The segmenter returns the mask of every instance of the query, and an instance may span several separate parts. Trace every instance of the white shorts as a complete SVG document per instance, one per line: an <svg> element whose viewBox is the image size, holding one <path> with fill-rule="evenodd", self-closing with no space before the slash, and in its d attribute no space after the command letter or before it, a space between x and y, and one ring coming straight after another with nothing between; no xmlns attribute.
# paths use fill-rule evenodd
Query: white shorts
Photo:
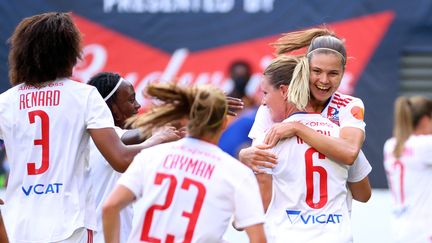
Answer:
<svg viewBox="0 0 432 243"><path fill-rule="evenodd" d="M89 229L85 228L80 228L76 230L75 231L68 239L67 237L67 239L51 243L93 243L93 231Z"/></svg>

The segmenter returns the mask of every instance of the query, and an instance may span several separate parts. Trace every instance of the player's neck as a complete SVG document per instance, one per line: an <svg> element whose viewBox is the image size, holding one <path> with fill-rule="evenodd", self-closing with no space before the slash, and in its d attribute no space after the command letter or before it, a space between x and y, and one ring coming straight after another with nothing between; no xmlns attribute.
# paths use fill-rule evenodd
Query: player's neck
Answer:
<svg viewBox="0 0 432 243"><path fill-rule="evenodd" d="M217 145L221 136L221 133L217 133L219 134L209 134L203 135L203 136L196 139L199 139L208 143L210 143L216 145Z"/></svg>

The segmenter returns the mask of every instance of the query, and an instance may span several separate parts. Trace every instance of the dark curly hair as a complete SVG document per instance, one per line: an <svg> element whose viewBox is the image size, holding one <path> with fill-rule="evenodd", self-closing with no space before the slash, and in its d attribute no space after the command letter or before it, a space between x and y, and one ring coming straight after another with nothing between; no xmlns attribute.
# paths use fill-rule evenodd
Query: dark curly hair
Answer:
<svg viewBox="0 0 432 243"><path fill-rule="evenodd" d="M10 45L9 62L9 77L12 85L17 85L21 83L37 86L45 82L67 77L71 76L73 67L81 56L81 35L78 29L74 23L69 13L61 13L51 12L32 16L23 19L18 25L9 40Z"/></svg>

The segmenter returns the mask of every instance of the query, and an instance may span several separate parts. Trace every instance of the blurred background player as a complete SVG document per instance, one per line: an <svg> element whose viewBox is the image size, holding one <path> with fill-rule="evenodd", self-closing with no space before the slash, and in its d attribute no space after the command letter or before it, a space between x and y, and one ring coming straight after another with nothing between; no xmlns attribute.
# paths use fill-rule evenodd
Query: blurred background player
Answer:
<svg viewBox="0 0 432 243"><path fill-rule="evenodd" d="M384 146L384 164L390 189L393 195L392 236L395 242L410 242L414 243L427 242L431 242L432 238L432 211L429 209L432 204L432 135L432 101L424 97L416 96L409 98L402 96L395 101L394 118L393 137L387 140Z"/></svg>
<svg viewBox="0 0 432 243"><path fill-rule="evenodd" d="M159 145L142 151L134 160L131 166L122 176L119 183L105 203L103 216L105 240L109 243L118 241L119 211L126 206L136 200L136 206L140 210L134 214L138 219L134 220L133 229L129 241L134 242L164 241L171 242L220 242L229 224L232 214L237 227L245 229L251 242L266 242L262 226L263 218L263 211L257 183L252 172L246 167L220 149L216 145L227 122L227 101L225 95L219 90L210 86L200 86L185 88L169 84L148 86L147 94L165 102L151 112L140 117L134 125L146 128L187 117L188 121L187 130L189 136L175 142Z"/></svg>
<svg viewBox="0 0 432 243"><path fill-rule="evenodd" d="M104 156L114 169L124 171L129 165L133 158L144 146L140 144L135 146L125 146L113 129L114 124L112 116L105 102L95 88L69 79L73 68L82 53L81 36L70 15L66 13L44 13L23 19L17 26L10 39L9 68L10 81L14 87L0 95L0 138L4 140L10 166L9 182L6 191L3 215L10 242L87 242L92 239L92 233L96 226L95 208L93 195L90 190L88 160L88 145L90 136Z"/></svg>
<svg viewBox="0 0 432 243"><path fill-rule="evenodd" d="M238 154L241 149L250 146L252 141L248 136L248 134L253 124L256 113L259 105L259 101L257 101L256 94L248 91L248 89L251 79L252 72L250 64L245 60L236 60L230 64L229 69L230 79L228 83L232 84L233 88L229 95L231 97L238 98L243 101L244 107L235 117L230 117L229 124L228 126L221 136L218 146L233 157L238 158Z"/></svg>
<svg viewBox="0 0 432 243"><path fill-rule="evenodd" d="M115 125L114 129L125 144L137 144L147 140L148 146L179 139L183 134L172 126L165 126L159 129L154 129L153 136L148 139L140 129L128 130L125 128L126 120L137 114L140 107L135 98L135 91L133 85L123 78L118 74L110 72L103 72L94 76L89 80L88 84L96 87L99 92L106 102L111 112ZM90 176L96 201L97 225L97 230L94 235L93 242L98 243L103 243L102 212L102 206L105 200L111 192L122 174L114 170L99 151L94 143L91 140L90 147L90 164L91 172ZM120 242L126 242L129 236L132 224L133 212L132 205L122 210L120 214L121 218Z"/></svg>

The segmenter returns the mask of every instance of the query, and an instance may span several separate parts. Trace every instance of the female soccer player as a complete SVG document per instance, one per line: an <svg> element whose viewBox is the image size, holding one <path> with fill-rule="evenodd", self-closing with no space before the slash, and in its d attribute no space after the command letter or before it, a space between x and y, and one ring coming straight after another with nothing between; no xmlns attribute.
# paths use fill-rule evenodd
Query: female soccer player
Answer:
<svg viewBox="0 0 432 243"><path fill-rule="evenodd" d="M342 41L332 32L327 29L309 29L309 30L294 32L286 34L275 43L278 54L288 53L308 46L306 57L308 61L309 69L304 72L309 78L309 84L304 84L300 88L310 90L310 94L302 97L301 100L295 102L299 107L309 112L317 112L328 118L341 127L340 138L334 138L320 134L299 123L286 123L274 125L268 110L265 106L261 106L257 113L254 124L249 135L253 140L259 134L268 130L265 143L271 146L275 145L280 139L297 135L306 142L330 158L345 164L351 165L357 157L365 138L364 130L365 124L363 120L364 105L360 99L336 92L341 82L345 68L347 57L345 47Z"/></svg>
<svg viewBox="0 0 432 243"><path fill-rule="evenodd" d="M347 202L347 183L349 166L331 160L304 141L299 137L295 137L280 142L270 151L278 157L278 164L266 174L258 174L264 205L266 209L266 220L265 224L266 234L270 242L351 242L352 238L349 208ZM286 68L290 63L295 75L308 68L306 59L289 56L282 56L275 59L265 71L261 86L264 93L263 104L267 106L271 113L272 120L279 122L298 122L326 136L339 137L340 127L318 113L294 113L300 110L287 99L288 93L297 88L295 84L299 78L308 80L306 75L296 75L291 79L278 79L279 74L286 75ZM264 140L264 135L257 138L258 142Z"/></svg>
<svg viewBox="0 0 432 243"><path fill-rule="evenodd" d="M416 96L409 98L401 96L395 101L393 137L387 140L384 146L384 167L387 173L387 179L394 198L393 204L394 208L392 220L394 242L430 242L432 238L432 213L430 209L432 202L432 134L432 101L424 97Z"/></svg>
<svg viewBox="0 0 432 243"><path fill-rule="evenodd" d="M294 87L286 98L292 101L301 109L311 112L317 112L326 117L341 127L340 136L336 138L323 135L300 123L292 122L275 124L268 107L262 105L259 109L249 136L253 140L261 134L268 132L263 142L269 146L252 146L239 152L240 160L257 172L261 171L257 166L272 166L266 162L276 163L275 157L264 149L274 146L280 139L297 136L313 147L333 160L345 164L352 165L357 157L364 140L364 130L365 124L363 120L364 105L360 99L342 94L336 91L342 79L347 57L344 43L328 29L311 29L303 31L293 32L285 35L275 43L278 54L294 51L304 47L309 47L306 55L308 68L294 76L304 75L303 81L310 80L302 83L292 82L289 87ZM367 174L372 170L368 162L361 165L358 164L350 169L350 184L354 199L365 202L370 198L371 192ZM274 79L279 82L289 82L296 66L287 65L282 72L274 69Z"/></svg>
<svg viewBox="0 0 432 243"><path fill-rule="evenodd" d="M163 101L162 105L137 120L135 124L147 129L155 125L185 117L188 118L188 137L175 142L162 144L144 150L136 157L128 170L122 175L117 186L107 200L103 210L103 218L105 239L107 243L118 242L119 232L119 211L134 201L137 209L129 242L220 242L229 224L231 216L234 215L236 226L245 229L252 242L266 242L263 230L263 211L257 183L252 171L221 150L216 145L227 122L227 99L221 91L210 86L204 86L185 88L167 84L148 86L148 94Z"/></svg>
<svg viewBox="0 0 432 243"><path fill-rule="evenodd" d="M6 191L3 215L10 242L89 242L96 224L94 199L88 180L88 146L90 135L98 148L113 168L123 172L129 165L135 155L145 147L143 144L132 146L124 146L113 128L113 119L105 102L94 87L70 80L73 68L81 54L81 36L70 15L66 13L44 13L23 19L16 28L10 39L9 74L13 87L0 95L0 138L4 140L10 164L9 182Z"/></svg>
<svg viewBox="0 0 432 243"><path fill-rule="evenodd" d="M94 76L89 80L88 84L96 87L98 91L104 99L110 109L115 125L114 129L125 144L137 144L149 139L146 144L149 146L180 139L183 136L181 132L171 126L166 126L155 130L150 138L146 138L140 129L127 130L125 126L126 120L137 114L140 107L135 98L135 91L132 84L123 78L119 74L108 72L103 72ZM91 171L90 176L96 201L97 226L97 230L94 235L93 242L98 243L103 243L102 212L102 206L104 202L113 189L121 175L122 174L114 170L99 151L94 143L90 142L90 165ZM131 230L133 212L132 205L122 210L121 215L122 227L120 231L120 242L126 242Z"/></svg>

